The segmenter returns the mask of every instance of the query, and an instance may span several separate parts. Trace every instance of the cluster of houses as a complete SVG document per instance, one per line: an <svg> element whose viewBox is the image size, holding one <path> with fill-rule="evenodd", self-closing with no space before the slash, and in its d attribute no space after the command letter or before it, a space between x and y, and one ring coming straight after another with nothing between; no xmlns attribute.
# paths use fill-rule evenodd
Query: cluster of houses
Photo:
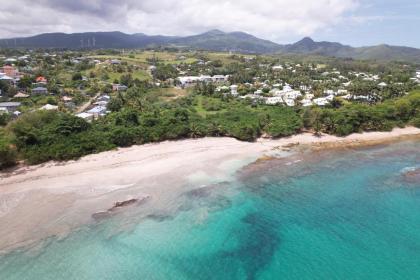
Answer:
<svg viewBox="0 0 420 280"><path fill-rule="evenodd" d="M20 72L15 66L7 64L0 68L0 81L6 82L12 86L16 86L16 85L25 74ZM46 87L48 82L46 78L42 76L37 77L32 85L31 93L35 95L45 95L49 93ZM14 97L19 98L23 98L30 96L25 93L20 93ZM2 94L0 91L0 96Z"/></svg>
<svg viewBox="0 0 420 280"><path fill-rule="evenodd" d="M229 76L230 75L216 75L212 76L208 75L201 75L199 76L181 76L176 79L176 83L182 87L183 88L191 86L199 82L205 82L220 83L224 83L228 82Z"/></svg>
<svg viewBox="0 0 420 280"><path fill-rule="evenodd" d="M17 110L22 106L22 103L20 102L0 102L0 114L5 113L9 114L15 117L21 115L21 111ZM59 108L59 106L55 105L47 104L38 109L41 110L58 110Z"/></svg>
<svg viewBox="0 0 420 280"><path fill-rule="evenodd" d="M296 106L299 103L304 107L315 105L320 106L324 106L328 104L333 101L336 96L340 96L345 99L349 99L351 95L347 94L347 90L340 90L336 91L330 90L324 90L324 97L315 98L315 95L311 93L311 87L302 87L298 90L293 89L290 85L286 83L281 89L279 88L283 85L279 84L274 84L272 89L268 92L268 96L264 96L262 90L256 90L253 94L249 94L241 96L239 96L238 90L238 86L234 85L230 86L230 92L225 91L225 95L230 95L234 97L238 97L244 99L249 99L259 101L264 103L268 105L275 105L284 104L290 107ZM227 88L225 87L219 87L218 90L221 91Z"/></svg>
<svg viewBox="0 0 420 280"><path fill-rule="evenodd" d="M331 103L336 98L351 101L361 100L362 101L371 101L377 97L376 92L370 92L355 94L350 89L355 80L362 82L369 82L376 83L376 87L379 91L384 90L393 85L403 85L403 83L395 83L388 85L379 74L351 71L344 74L336 69L325 71L328 65L306 65L286 63L277 65L269 64L259 64L260 72L261 77L253 77L254 82L235 85L229 83L229 76L182 76L177 79L178 83L183 87L190 86L198 82L206 82L221 83L216 89L217 92L239 98L248 99L269 105L276 105L283 104L290 107L299 105L304 107L313 106L325 106ZM311 78L307 85L303 84L294 87L278 78L286 74L297 75L298 71L301 73L312 73L314 77L318 76L318 79ZM420 70L415 73L415 80L420 83ZM313 89L311 85L317 85L316 90ZM272 78L271 82L268 78Z"/></svg>
<svg viewBox="0 0 420 280"><path fill-rule="evenodd" d="M19 91L18 86L19 81L24 77L25 73L34 73L37 68L37 60L36 56L29 53L28 55L17 57L0 57L0 60L4 61L4 66L0 67L0 81L4 81L8 83L12 86L18 89L17 93L12 96L3 96L0 90L0 96L4 102L0 102L0 114L5 113L9 114L13 116L17 116L21 114L20 110L26 104L23 100L32 96L44 96L49 95L48 87L48 79L43 76L37 76L30 87L25 90ZM83 112L77 114L77 116L87 120L92 120L107 114L107 105L110 99L109 95L102 94L95 98ZM71 96L66 95L61 97L64 107L69 109L75 111L77 108ZM114 59L110 59L103 62L98 60L89 60L89 63L99 64L120 65L122 60ZM47 104L39 108L35 109L29 108L25 108L31 110L58 110L59 106L51 104ZM127 86L119 84L112 84L112 89L114 92L127 91ZM74 57L69 60L74 64L79 64L86 61L86 57ZM15 65L19 62L24 62L25 66L20 67L22 71L21 73ZM55 57L56 55L45 54L41 54L42 58ZM37 54L38 59L41 55Z"/></svg>
<svg viewBox="0 0 420 280"><path fill-rule="evenodd" d="M109 113L107 106L111 98L109 95L101 95L95 99L93 103L88 109L83 112L76 114L76 116L86 120L91 121L100 117L102 117Z"/></svg>
<svg viewBox="0 0 420 280"><path fill-rule="evenodd" d="M10 65L5 65L2 67L0 67L0 81L6 82L7 83L11 85L15 85L20 79L22 76L22 75L14 66Z"/></svg>

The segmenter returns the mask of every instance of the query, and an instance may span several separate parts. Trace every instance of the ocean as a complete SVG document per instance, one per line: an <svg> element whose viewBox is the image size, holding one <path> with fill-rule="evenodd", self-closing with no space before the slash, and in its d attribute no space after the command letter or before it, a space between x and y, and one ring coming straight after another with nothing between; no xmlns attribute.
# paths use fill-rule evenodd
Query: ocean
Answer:
<svg viewBox="0 0 420 280"><path fill-rule="evenodd" d="M405 141L389 145L336 151L328 150L294 155L288 158L261 161L247 166L238 171L231 181L213 183L203 186L191 186L192 190L179 194L176 210L162 211L149 215L144 219L136 219L137 210L121 219L119 215L104 219L79 229L64 238L51 238L33 248L14 251L0 257L0 280L44 279L233 279L420 279L420 141Z"/></svg>

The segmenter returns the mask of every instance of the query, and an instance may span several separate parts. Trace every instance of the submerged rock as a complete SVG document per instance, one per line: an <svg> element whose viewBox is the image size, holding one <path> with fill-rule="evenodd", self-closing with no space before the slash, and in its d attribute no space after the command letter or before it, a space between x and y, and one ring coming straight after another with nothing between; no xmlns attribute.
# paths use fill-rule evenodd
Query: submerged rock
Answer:
<svg viewBox="0 0 420 280"><path fill-rule="evenodd" d="M420 168L416 168L407 171L403 173L404 180L411 183L420 183Z"/></svg>
<svg viewBox="0 0 420 280"><path fill-rule="evenodd" d="M131 199L124 201L120 202L116 202L114 207L110 208L109 211L111 211L118 208L125 207L136 203L140 200L134 198L132 199Z"/></svg>
<svg viewBox="0 0 420 280"><path fill-rule="evenodd" d="M148 195L141 198L132 198L122 201L118 201L114 203L114 206L105 211L95 212L97 213L92 214L92 218L96 220L105 219L103 218L108 218L117 213L117 210L121 209L125 207L137 205L137 206L145 202L150 196L149 197Z"/></svg>

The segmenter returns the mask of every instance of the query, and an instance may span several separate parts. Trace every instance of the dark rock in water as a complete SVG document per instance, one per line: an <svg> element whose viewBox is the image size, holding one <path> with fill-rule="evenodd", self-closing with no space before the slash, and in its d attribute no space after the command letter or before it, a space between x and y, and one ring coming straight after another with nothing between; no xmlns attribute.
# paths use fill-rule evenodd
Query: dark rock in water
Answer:
<svg viewBox="0 0 420 280"><path fill-rule="evenodd" d="M135 198L124 201L120 202L116 202L114 207L110 209L112 211L114 209L128 206L133 204L139 201L137 200L139 199L133 199Z"/></svg>
<svg viewBox="0 0 420 280"><path fill-rule="evenodd" d="M411 170L404 173L403 176L405 181L412 183L420 183L420 168L416 168L416 169Z"/></svg>
<svg viewBox="0 0 420 280"><path fill-rule="evenodd" d="M230 184L227 182L219 182L221 183L217 183L205 186L200 187L189 191L185 193L186 196L194 198L204 198L210 196L214 190L219 189L219 188L228 186Z"/></svg>
<svg viewBox="0 0 420 280"><path fill-rule="evenodd" d="M92 217L96 220L107 218L115 214L117 210L126 207L133 205L139 205L145 202L151 196L146 196L140 199L134 198L132 198L124 201L116 202L115 202L114 206L110 208L106 211L103 211L92 214Z"/></svg>

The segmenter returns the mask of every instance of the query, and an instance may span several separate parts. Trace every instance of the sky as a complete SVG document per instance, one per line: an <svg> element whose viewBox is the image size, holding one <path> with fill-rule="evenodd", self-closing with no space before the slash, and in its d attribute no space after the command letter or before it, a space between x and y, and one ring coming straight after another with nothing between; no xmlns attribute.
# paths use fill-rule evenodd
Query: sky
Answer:
<svg viewBox="0 0 420 280"><path fill-rule="evenodd" d="M68 33L94 31L121 31L127 33L144 33L150 35L176 35L181 36L197 34L213 29L217 29L228 32L233 31L243 31L265 39L280 43L292 43L308 35L317 41L333 41L355 46L361 46L381 44L402 45L420 48L420 0L246 0L44 0L1 0L0 17L0 38L22 37L49 32L63 32Z"/></svg>

